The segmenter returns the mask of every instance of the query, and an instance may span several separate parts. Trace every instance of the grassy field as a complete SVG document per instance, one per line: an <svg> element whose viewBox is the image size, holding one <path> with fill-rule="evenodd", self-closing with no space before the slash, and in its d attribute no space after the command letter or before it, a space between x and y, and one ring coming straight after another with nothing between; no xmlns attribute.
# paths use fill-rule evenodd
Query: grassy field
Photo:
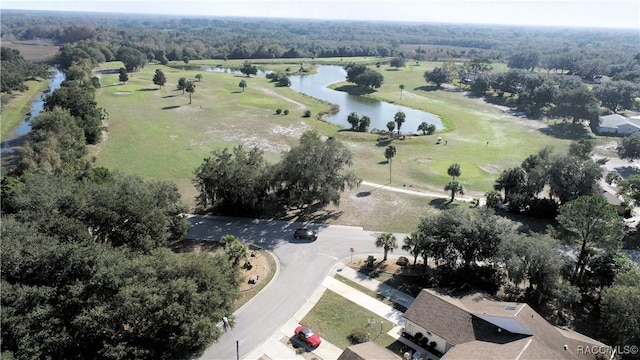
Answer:
<svg viewBox="0 0 640 360"><path fill-rule="evenodd" d="M349 132L315 118L318 113L328 110L328 105L287 88L277 87L263 77L252 77L199 70L186 70L153 64L131 74L127 84L118 83L118 74L111 71L120 67L119 63L104 64L98 71L103 86L98 92L98 104L110 112L105 141L91 149L97 165L150 178L171 180L177 184L186 203L192 205L197 192L192 184L193 171L213 150L240 144L262 148L268 161L277 161L283 152L296 145L303 131L314 128L328 136L335 136L346 144L354 154L352 169L365 180L381 184L389 183L389 166L384 157L384 148L392 142L398 152L392 163L393 179L392 186L443 192L442 188L449 179L446 173L449 164L460 163L462 172L460 179L469 195L479 197L492 188L494 180L503 169L520 164L525 157L550 144L560 153L566 150L570 140L551 137L540 130L547 125L539 120L529 120L509 115L503 109L467 95L456 87L434 90L423 79L423 72L437 64L424 62L419 65L396 70L383 66L377 70L384 74L385 83L378 91L366 96L431 112L441 117L447 126L447 130L432 136L410 136L403 140L389 140L373 134ZM359 226L379 231L412 231L426 211L441 203L437 200L375 190L371 196L361 196L362 192L376 189L361 188L345 193L339 207L328 208L322 221ZM256 60L251 63L266 69L298 69L301 64L311 72L316 60L278 60L271 65ZM189 105L189 96L175 89L179 78L194 79L196 74L203 74ZM200 62L191 61L189 65L240 67L243 61L212 60ZM161 88L151 83L155 69L162 69L169 81ZM289 115L275 115L276 108L289 109ZM375 63L376 58L357 58L358 62ZM238 85L241 79L249 84L244 93ZM434 145L437 135L443 138L443 145ZM312 112L312 118L301 117L306 109ZM330 59L325 63L342 63L345 59ZM406 85L400 100L399 84ZM417 129L402 129L413 132Z"/></svg>
<svg viewBox="0 0 640 360"><path fill-rule="evenodd" d="M27 81L28 90L24 92L12 94L12 98L7 107L2 112L2 120L0 126L0 135L3 141L7 138L15 127L23 121L31 109L31 101L40 93L48 87L48 79L42 79L38 81Z"/></svg>

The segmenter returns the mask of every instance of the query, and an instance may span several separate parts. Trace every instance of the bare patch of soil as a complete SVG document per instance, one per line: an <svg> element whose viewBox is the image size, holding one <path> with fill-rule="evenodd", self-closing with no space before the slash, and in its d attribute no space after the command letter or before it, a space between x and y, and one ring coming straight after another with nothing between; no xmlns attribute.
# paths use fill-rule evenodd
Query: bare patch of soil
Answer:
<svg viewBox="0 0 640 360"><path fill-rule="evenodd" d="M132 93L129 91L118 91L113 94L115 95L129 95Z"/></svg>

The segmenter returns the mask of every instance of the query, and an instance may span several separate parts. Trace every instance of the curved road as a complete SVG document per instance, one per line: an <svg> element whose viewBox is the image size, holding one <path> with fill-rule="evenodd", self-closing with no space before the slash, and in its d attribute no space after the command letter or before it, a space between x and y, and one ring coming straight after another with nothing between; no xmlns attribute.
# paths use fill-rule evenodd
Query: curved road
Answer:
<svg viewBox="0 0 640 360"><path fill-rule="evenodd" d="M382 249L375 247L376 232L365 231L360 228L335 225L317 224L309 224L309 228L318 230L318 239L314 242L298 241L293 238L293 231L302 224L276 221L200 216L193 216L188 219L192 223L187 238L217 240L225 234L235 235L246 243L250 243L271 251L279 263L279 271L275 276L271 284L235 313L235 325L232 331L225 333L218 342L213 344L201 355L200 359L236 359L236 340L239 341L240 358L244 357L275 333L285 322L291 318L313 293L332 266L341 258L350 258L350 248L354 248L354 254L381 254ZM400 246L407 234L395 234ZM404 255L409 254L399 248L393 253Z"/></svg>

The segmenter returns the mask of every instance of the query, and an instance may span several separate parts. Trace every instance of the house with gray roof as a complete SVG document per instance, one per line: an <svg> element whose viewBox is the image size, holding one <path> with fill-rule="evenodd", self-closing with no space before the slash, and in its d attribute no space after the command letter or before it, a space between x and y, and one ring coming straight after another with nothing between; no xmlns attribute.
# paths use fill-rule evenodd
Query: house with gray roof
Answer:
<svg viewBox="0 0 640 360"><path fill-rule="evenodd" d="M601 116L599 119L599 124L596 130L599 134L606 135L608 134L613 135L627 135L636 133L640 131L640 121L634 120L626 117L619 114L610 114L612 115Z"/></svg>
<svg viewBox="0 0 640 360"><path fill-rule="evenodd" d="M582 359L586 360L609 359L613 357L609 347L595 340L571 330L558 328L549 323L526 303L506 302L498 301L486 294L475 291L453 296L437 289L423 289L404 315L405 321L405 333L443 354L441 360L460 359L490 360L501 359L537 360L544 359Z"/></svg>

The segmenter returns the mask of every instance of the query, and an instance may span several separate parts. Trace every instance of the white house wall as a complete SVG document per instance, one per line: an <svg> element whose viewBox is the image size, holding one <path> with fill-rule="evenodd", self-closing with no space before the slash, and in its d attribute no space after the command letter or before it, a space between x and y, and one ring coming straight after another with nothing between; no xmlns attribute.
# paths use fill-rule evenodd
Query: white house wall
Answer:
<svg viewBox="0 0 640 360"><path fill-rule="evenodd" d="M418 333L422 333L425 338L426 336L429 340L428 343L436 342L435 349L442 353L444 353L452 347L452 346L447 347L447 341L439 336L427 331L426 329L407 319L406 318L405 331L408 335L414 336Z"/></svg>

